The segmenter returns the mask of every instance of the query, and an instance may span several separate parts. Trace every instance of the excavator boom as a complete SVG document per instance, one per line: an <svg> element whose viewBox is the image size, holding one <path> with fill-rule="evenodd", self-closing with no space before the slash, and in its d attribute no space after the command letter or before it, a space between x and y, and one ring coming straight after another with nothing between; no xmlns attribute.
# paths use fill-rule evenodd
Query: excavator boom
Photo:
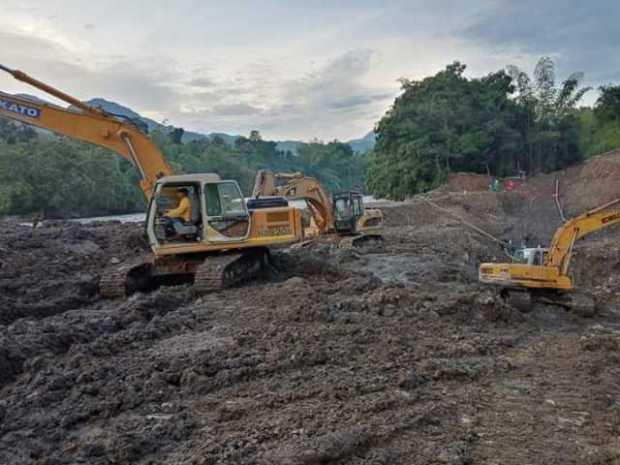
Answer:
<svg viewBox="0 0 620 465"><path fill-rule="evenodd" d="M160 177L172 175L172 171L161 152L153 142L134 125L124 121L100 109L92 107L65 93L33 78L22 72L0 65L0 69L10 74L15 78L67 103L72 106L67 109L39 100L0 92L0 116L54 132L111 150L132 163L141 175L141 187L147 199L151 197L155 183Z"/></svg>
<svg viewBox="0 0 620 465"><path fill-rule="evenodd" d="M332 209L332 200L330 195L315 178L309 177L299 173L287 174L289 173L276 173L266 170L259 170L256 176L253 192L253 197L278 196L284 197L290 200L305 200L308 204L311 213L321 235L335 230L335 220L334 213ZM282 184L277 184L279 180Z"/></svg>
<svg viewBox="0 0 620 465"><path fill-rule="evenodd" d="M556 231L551 243L548 259L546 265L558 268L562 274L567 274L571 259L573 246L576 241L592 233L620 222L620 210L610 210L611 207L620 203L620 199L616 199L574 218L569 220Z"/></svg>

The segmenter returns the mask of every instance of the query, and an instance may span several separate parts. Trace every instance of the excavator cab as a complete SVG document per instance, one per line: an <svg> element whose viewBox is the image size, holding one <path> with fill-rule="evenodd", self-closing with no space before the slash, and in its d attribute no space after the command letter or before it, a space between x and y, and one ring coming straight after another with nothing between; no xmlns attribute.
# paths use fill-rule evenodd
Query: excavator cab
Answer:
<svg viewBox="0 0 620 465"><path fill-rule="evenodd" d="M171 183L162 184L162 186L153 198L153 203L152 205L155 209L156 226L155 231L155 235L160 243L173 242L187 242L198 241L202 239L201 228L202 221L200 195L200 186L196 183L183 184ZM178 207L178 192L185 192L191 208L189 220L168 217L167 212Z"/></svg>
<svg viewBox="0 0 620 465"><path fill-rule="evenodd" d="M250 215L247 209L243 195L237 183L233 181L222 181L216 174L198 174L194 175L170 176L157 180L147 219L147 232L151 244L155 246L192 242L204 242L219 243L243 240L248 237L250 229ZM177 206L175 195L180 189L186 191L191 207L191 216L189 221L175 220L172 224L173 231L171 231L170 220L165 216L167 211Z"/></svg>
<svg viewBox="0 0 620 465"><path fill-rule="evenodd" d="M526 248L520 249L516 251L512 258L513 263L526 264L532 266L541 266L545 264L549 250L548 248L539 247L533 248Z"/></svg>
<svg viewBox="0 0 620 465"><path fill-rule="evenodd" d="M335 228L337 233L342 234L353 234L357 233L357 222L364 215L363 197L361 193L352 191L346 191L337 193L333 195L333 208L335 215Z"/></svg>

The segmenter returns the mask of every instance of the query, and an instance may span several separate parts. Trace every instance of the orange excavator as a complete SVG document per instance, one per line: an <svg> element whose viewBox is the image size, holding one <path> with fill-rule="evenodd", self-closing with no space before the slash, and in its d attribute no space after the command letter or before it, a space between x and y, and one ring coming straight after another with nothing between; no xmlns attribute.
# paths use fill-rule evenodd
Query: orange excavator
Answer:
<svg viewBox="0 0 620 465"><path fill-rule="evenodd" d="M383 224L383 214L379 209L365 209L362 193L355 191L345 191L336 193L332 195L323 187L317 179L298 173L274 173L268 170L259 170L256 176L252 196L258 199L273 196L290 200L305 200L312 220L303 233L305 237L322 236L334 236L339 239L339 247L346 248L359 246L364 243L382 240L381 231Z"/></svg>
<svg viewBox="0 0 620 465"><path fill-rule="evenodd" d="M160 284L186 282L192 282L195 290L201 292L216 290L253 277L267 264L269 256L268 247L296 242L304 238L300 210L289 206L284 198L266 203L256 199L249 208L237 182L223 179L213 173L175 175L159 149L139 127L131 121L91 106L22 72L0 65L0 70L70 105L68 109L39 100L0 92L0 116L48 130L111 150L133 164L141 178L140 185L148 202L146 232L153 254L136 261L113 265L103 271L99 285L100 294L107 297L117 297L151 289ZM182 220L172 222L165 216L175 205L175 197L180 191L188 198L191 212Z"/></svg>
<svg viewBox="0 0 620 465"><path fill-rule="evenodd" d="M568 274L574 246L576 241L604 228L620 223L620 211L617 207L620 202L619 198L567 221L557 229L549 247L526 248L517 251L512 263L481 263L479 270L479 282L500 287L502 297L519 307L526 307L533 303L550 304L577 310L585 314L595 311L595 302L591 297L575 291L572 280Z"/></svg>

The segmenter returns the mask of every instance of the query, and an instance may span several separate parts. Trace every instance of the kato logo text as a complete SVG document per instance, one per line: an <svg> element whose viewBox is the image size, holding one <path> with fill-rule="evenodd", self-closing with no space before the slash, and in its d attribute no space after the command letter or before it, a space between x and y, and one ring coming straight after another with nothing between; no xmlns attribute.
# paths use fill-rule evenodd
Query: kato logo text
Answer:
<svg viewBox="0 0 620 465"><path fill-rule="evenodd" d="M15 113L24 116L32 118L39 118L41 114L41 110L37 108L19 104L11 101L0 98L0 110Z"/></svg>

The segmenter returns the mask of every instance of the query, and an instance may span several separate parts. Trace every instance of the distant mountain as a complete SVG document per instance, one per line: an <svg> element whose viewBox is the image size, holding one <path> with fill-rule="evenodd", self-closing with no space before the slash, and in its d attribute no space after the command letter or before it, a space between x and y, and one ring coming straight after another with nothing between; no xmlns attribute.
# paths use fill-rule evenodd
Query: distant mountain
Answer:
<svg viewBox="0 0 620 465"><path fill-rule="evenodd" d="M94 98L85 102L89 105L102 109L105 111L114 115L125 117L135 121L141 121L146 124L146 126L150 132L151 131L157 128L164 128L166 126L153 120L142 116L133 110L117 103L100 98ZM185 131L183 138L183 142L189 142L207 137L203 134L189 131Z"/></svg>
<svg viewBox="0 0 620 465"><path fill-rule="evenodd" d="M346 142L352 149L356 153L366 153L374 148L376 138L374 132L367 133L367 135L360 139L356 139ZM301 141L288 140L286 141L277 141L277 149L283 151L289 151L297 155L297 149L299 145L305 143Z"/></svg>
<svg viewBox="0 0 620 465"><path fill-rule="evenodd" d="M376 134L372 131L367 134L367 135L360 139L356 139L348 141L348 145L350 145L354 152L359 153L365 153L372 150L374 148L376 141Z"/></svg>
<svg viewBox="0 0 620 465"><path fill-rule="evenodd" d="M142 116L136 112L129 108L102 98L94 98L85 102L87 104L94 107L99 108L111 114L127 118L134 120L143 121L147 126L150 131L163 125L151 119Z"/></svg>
<svg viewBox="0 0 620 465"><path fill-rule="evenodd" d="M53 105L52 104L46 101L35 96L29 94L19 93L20 94L15 94L16 96L26 100L29 100L35 103L40 103L44 104Z"/></svg>
<svg viewBox="0 0 620 465"><path fill-rule="evenodd" d="M94 107L99 108L111 114L115 115L135 121L144 123L149 132L158 128L165 129L167 126L152 119L144 117L130 108L102 98L94 98L84 102ZM183 138L183 142L185 143L206 138L212 139L215 137L219 137L223 139L227 145L234 145L237 139L242 136L223 133L213 133L205 134L189 131L185 131ZM357 153L364 153L374 148L375 142L375 134L371 131L367 135L360 139L351 140L346 143ZM289 151L294 154L297 154L298 146L304 143L303 141L289 140L283 141L275 141L277 145L277 149L283 151ZM20 96L36 102L49 103L36 97L25 94L20 94Z"/></svg>
<svg viewBox="0 0 620 465"><path fill-rule="evenodd" d="M143 117L136 112L129 108L113 102L100 98L94 98L85 103L100 108L110 113L134 119L142 120L147 126L150 131L156 128L161 128L165 126L149 118ZM198 140L207 137L211 139L217 136L221 137L228 145L233 145L240 136L223 133L215 133L203 134L195 132L185 131L183 138L183 142L187 143L193 140ZM358 139L354 139L347 142L356 153L364 153L373 149L377 138L372 130L362 138ZM297 149L299 145L304 143L302 141L288 140L283 141L276 141L278 150L287 151L297 154Z"/></svg>
<svg viewBox="0 0 620 465"><path fill-rule="evenodd" d="M218 137L224 140L224 141L227 145L232 146L234 145L237 139L239 139L240 135L231 135L224 133L209 133L207 136L203 135L203 137L207 137L210 139L214 139L212 138Z"/></svg>

